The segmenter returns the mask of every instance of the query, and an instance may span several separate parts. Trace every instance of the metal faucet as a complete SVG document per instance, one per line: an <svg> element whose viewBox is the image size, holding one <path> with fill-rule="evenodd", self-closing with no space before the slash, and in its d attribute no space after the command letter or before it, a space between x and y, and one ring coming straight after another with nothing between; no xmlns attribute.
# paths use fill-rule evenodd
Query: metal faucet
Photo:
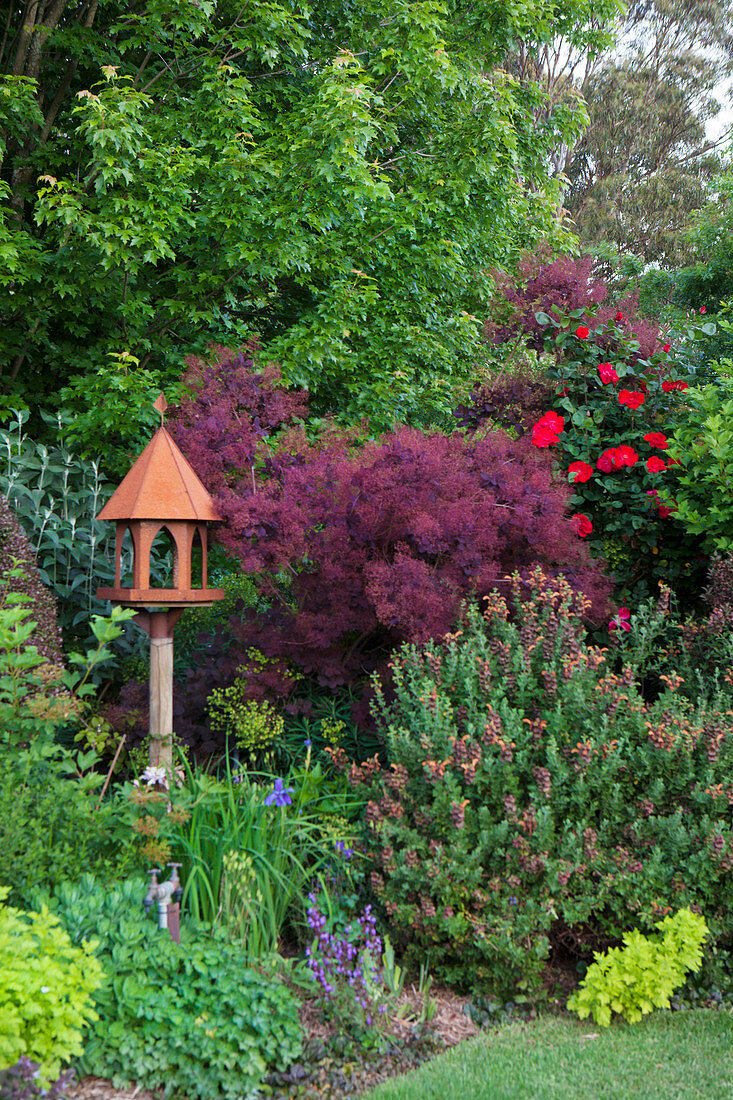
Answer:
<svg viewBox="0 0 733 1100"><path fill-rule="evenodd" d="M168 867L172 868L170 878L159 884L157 876L161 873L161 869L155 868L150 870L151 881L148 891L144 899L143 904L147 912L151 910L154 902L158 901L158 925L160 929L167 929L175 942L180 942L179 924L180 912L179 902L182 894L178 871L181 863L167 863Z"/></svg>

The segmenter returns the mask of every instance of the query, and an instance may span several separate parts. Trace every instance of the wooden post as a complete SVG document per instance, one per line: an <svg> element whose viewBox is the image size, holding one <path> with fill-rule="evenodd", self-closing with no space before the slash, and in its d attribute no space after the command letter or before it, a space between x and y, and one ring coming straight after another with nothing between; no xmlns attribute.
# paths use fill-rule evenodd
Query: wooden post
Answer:
<svg viewBox="0 0 733 1100"><path fill-rule="evenodd" d="M171 769L173 764L172 749L173 723L173 637L152 637L150 641L150 677L149 688L150 710L150 764Z"/></svg>
<svg viewBox="0 0 733 1100"><path fill-rule="evenodd" d="M137 613L136 621L150 636L149 722L150 744L150 764L170 770L173 766L173 629L181 613L180 609L166 611L146 611Z"/></svg>

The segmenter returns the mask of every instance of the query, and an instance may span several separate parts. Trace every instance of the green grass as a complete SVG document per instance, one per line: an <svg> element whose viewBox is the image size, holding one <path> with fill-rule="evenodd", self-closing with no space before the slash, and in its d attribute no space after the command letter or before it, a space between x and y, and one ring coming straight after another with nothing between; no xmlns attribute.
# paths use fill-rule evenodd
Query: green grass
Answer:
<svg viewBox="0 0 733 1100"><path fill-rule="evenodd" d="M731 1100L733 1096L733 1013L711 1010L678 1013L658 1012L631 1026L621 1023L602 1030L587 1021L548 1017L526 1024L514 1023L496 1032L488 1032L459 1046L404 1077L386 1083L364 1095L364 1100L605 1100Z"/></svg>

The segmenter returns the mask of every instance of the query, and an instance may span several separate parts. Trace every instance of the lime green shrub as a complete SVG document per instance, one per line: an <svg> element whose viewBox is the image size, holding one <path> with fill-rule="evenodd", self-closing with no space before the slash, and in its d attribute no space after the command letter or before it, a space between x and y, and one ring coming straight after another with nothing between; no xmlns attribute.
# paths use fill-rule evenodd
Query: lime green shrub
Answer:
<svg viewBox="0 0 733 1100"><path fill-rule="evenodd" d="M660 936L646 937L636 929L623 937L624 947L611 949L604 954L596 953L594 962L589 968L580 988L568 1001L568 1007L583 1019L591 1014L598 1025L608 1027L613 1013L618 1013L631 1024L637 1022L656 1007L666 1008L675 989L684 983L686 971L698 971L702 962L702 944L709 931L704 918L688 909L682 909L673 916L669 915L655 925L661 932Z"/></svg>
<svg viewBox="0 0 733 1100"><path fill-rule="evenodd" d="M24 1056L38 1062L44 1079L54 1079L59 1076L61 1064L82 1053L81 1034L86 1024L98 1018L92 1006L92 995L103 983L103 969L93 954L93 945L84 940L75 947L58 918L43 907L40 912L25 912L2 904L9 891L3 886L0 893L0 1070L8 1068Z"/></svg>

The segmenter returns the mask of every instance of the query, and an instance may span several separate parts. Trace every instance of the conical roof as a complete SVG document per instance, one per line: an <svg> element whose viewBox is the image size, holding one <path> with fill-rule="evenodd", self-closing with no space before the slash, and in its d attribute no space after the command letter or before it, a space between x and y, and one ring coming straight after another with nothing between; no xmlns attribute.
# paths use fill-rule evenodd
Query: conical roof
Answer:
<svg viewBox="0 0 733 1100"><path fill-rule="evenodd" d="M217 513L213 500L182 453L164 427L160 427L97 517L103 520L137 519L153 520L219 521L222 517Z"/></svg>

